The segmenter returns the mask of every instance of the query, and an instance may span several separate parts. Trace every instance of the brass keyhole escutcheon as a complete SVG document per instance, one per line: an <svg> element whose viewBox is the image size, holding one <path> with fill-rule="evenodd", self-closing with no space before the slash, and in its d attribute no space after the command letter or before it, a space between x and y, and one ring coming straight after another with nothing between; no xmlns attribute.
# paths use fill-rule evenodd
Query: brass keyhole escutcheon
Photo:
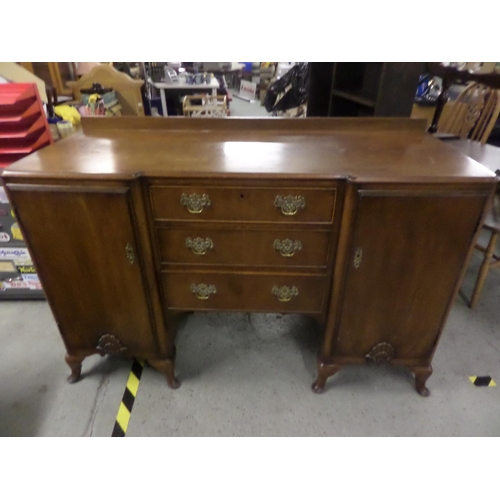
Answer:
<svg viewBox="0 0 500 500"><path fill-rule="evenodd" d="M361 248L357 248L355 252L354 259L354 266L356 269L359 268L360 264L361 264L362 256L363 253Z"/></svg>
<svg viewBox="0 0 500 500"><path fill-rule="evenodd" d="M135 258L134 250L131 244L129 243L127 243L125 248L126 252L126 256L128 260L131 265L134 264Z"/></svg>

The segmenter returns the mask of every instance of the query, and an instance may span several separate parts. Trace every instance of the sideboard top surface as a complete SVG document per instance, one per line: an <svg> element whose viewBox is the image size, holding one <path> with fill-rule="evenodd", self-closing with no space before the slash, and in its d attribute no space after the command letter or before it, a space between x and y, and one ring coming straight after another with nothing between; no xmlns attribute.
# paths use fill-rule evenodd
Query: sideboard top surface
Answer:
<svg viewBox="0 0 500 500"><path fill-rule="evenodd" d="M97 118L85 120L83 130L12 164L3 172L5 177L91 178L128 178L141 175L160 178L188 178L205 177L226 179L235 178L294 178L334 180L349 177L364 182L494 182L494 176L490 170L424 132L417 120L401 119L334 119L330 118L293 120L273 119L200 119L134 118Z"/></svg>

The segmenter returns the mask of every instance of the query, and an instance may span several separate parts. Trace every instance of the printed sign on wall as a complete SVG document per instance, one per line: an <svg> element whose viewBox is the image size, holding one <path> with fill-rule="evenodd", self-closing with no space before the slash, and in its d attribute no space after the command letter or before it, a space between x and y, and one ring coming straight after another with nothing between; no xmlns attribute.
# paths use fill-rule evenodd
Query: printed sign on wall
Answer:
<svg viewBox="0 0 500 500"><path fill-rule="evenodd" d="M27 249L23 248L16 248L0 247L0 260L8 260L13 261L17 265L33 265L31 258Z"/></svg>
<svg viewBox="0 0 500 500"><path fill-rule="evenodd" d="M11 229L12 237L16 240L23 240L23 237L20 230L18 223L14 223L13 225L12 223Z"/></svg>
<svg viewBox="0 0 500 500"><path fill-rule="evenodd" d="M18 271L22 274L36 274L36 271L34 266L30 265L20 265L22 266L17 266Z"/></svg>
<svg viewBox="0 0 500 500"><path fill-rule="evenodd" d="M1 262L0 263L0 272L5 272L12 273L16 272L16 268L14 265L12 261L3 261Z"/></svg>
<svg viewBox="0 0 500 500"><path fill-rule="evenodd" d="M30 287L28 283L23 280L13 280L9 281L7 280L5 281L1 281L2 288L3 290L16 289L30 289Z"/></svg>
<svg viewBox="0 0 500 500"><path fill-rule="evenodd" d="M240 84L240 89L238 94L234 96L252 102L255 98L257 84L246 80L242 80Z"/></svg>

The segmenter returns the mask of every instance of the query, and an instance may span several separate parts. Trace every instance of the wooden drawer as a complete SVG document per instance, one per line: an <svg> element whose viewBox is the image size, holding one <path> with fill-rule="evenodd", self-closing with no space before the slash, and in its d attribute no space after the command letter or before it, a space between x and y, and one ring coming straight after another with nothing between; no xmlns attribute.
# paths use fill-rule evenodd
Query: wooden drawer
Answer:
<svg viewBox="0 0 500 500"><path fill-rule="evenodd" d="M310 231L245 229L217 228L206 227L205 225L194 225L190 227L183 227L157 228L159 246L162 263L171 263L237 265L326 267L327 263L330 235L330 231Z"/></svg>
<svg viewBox="0 0 500 500"><path fill-rule="evenodd" d="M249 188L190 186L178 187L165 187L151 186L150 191L154 216L155 220L190 220L225 221L251 221L291 223L301 222L306 223L330 223L333 217L336 193L335 189L294 189L286 187L280 188Z"/></svg>
<svg viewBox="0 0 500 500"><path fill-rule="evenodd" d="M228 310L301 312L320 313L322 308L327 280L325 275L227 273L214 271L200 272L176 272L162 272L167 305L171 309L200 310Z"/></svg>

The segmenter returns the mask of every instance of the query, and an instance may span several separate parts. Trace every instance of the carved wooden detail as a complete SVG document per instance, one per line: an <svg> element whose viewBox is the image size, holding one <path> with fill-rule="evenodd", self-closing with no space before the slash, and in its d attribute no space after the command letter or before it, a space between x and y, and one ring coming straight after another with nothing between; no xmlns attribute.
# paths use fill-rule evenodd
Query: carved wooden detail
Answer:
<svg viewBox="0 0 500 500"><path fill-rule="evenodd" d="M114 336L109 334L104 334L106 335L101 336L96 347L96 351L102 356L106 354L113 355L117 355L126 353L127 349L121 342L121 341Z"/></svg>
<svg viewBox="0 0 500 500"><path fill-rule="evenodd" d="M395 350L389 343L385 342L380 343L375 345L371 350L365 357L368 360L373 362L378 363L390 362L395 356Z"/></svg>

